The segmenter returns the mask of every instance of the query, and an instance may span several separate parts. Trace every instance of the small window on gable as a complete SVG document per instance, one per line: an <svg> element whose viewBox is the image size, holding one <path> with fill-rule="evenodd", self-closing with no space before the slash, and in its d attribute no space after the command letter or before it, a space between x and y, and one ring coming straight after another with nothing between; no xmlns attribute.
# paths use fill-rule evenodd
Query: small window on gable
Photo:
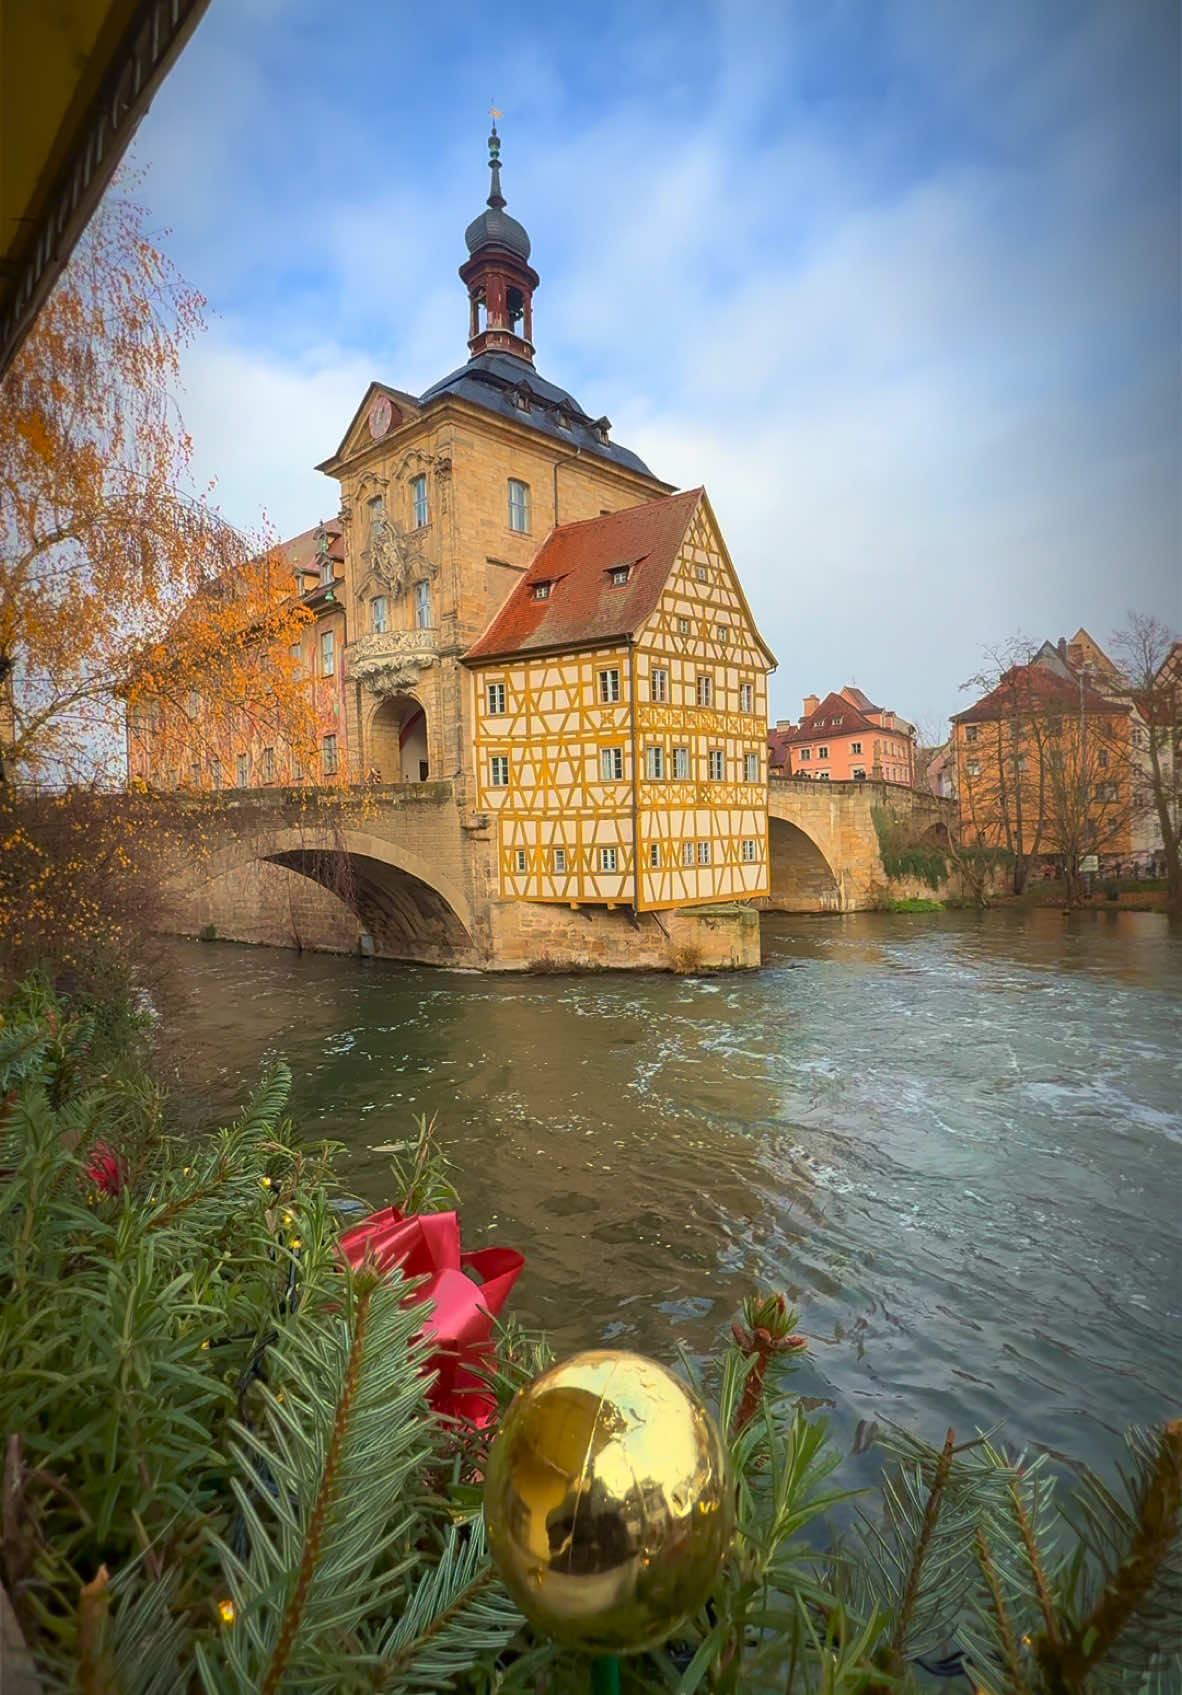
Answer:
<svg viewBox="0 0 1182 1695"><path fill-rule="evenodd" d="M527 413L531 410L531 395L525 388L518 388L513 391L514 405L520 410Z"/></svg>
<svg viewBox="0 0 1182 1695"><path fill-rule="evenodd" d="M689 619L681 616L678 620L678 633L684 635L690 634L691 628L691 623Z"/></svg>
<svg viewBox="0 0 1182 1695"><path fill-rule="evenodd" d="M703 564L699 563L695 565L695 577L697 581L704 582L708 580L708 568Z"/></svg>
<svg viewBox="0 0 1182 1695"><path fill-rule="evenodd" d="M531 596L534 601L546 601L550 596L551 584L548 580L534 583L531 587Z"/></svg>
<svg viewBox="0 0 1182 1695"><path fill-rule="evenodd" d="M608 572L609 580L612 586L625 586L629 579L631 567L627 565L613 566Z"/></svg>
<svg viewBox="0 0 1182 1695"><path fill-rule="evenodd" d="M729 642L730 636L730 630L728 625L720 624L716 628L716 639L720 645L725 645Z"/></svg>

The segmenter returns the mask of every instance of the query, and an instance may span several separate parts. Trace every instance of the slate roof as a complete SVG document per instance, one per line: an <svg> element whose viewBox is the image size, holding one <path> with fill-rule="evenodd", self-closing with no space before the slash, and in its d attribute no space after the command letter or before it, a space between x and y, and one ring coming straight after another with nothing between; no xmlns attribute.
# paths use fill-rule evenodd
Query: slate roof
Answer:
<svg viewBox="0 0 1182 1695"><path fill-rule="evenodd" d="M1042 664L1032 664L1013 667L1005 673L997 686L963 712L952 716L951 722L967 724L997 721L1016 711L1045 710L1073 713L1124 715L1128 710L1128 702L1109 699L1085 685L1082 689L1077 678L1060 676Z"/></svg>
<svg viewBox="0 0 1182 1695"><path fill-rule="evenodd" d="M449 392L512 421L529 426L567 445L572 452L575 448L644 475L654 476L647 465L635 454L610 440L602 440L595 427L608 420L592 420L570 394L540 376L529 362L507 353L482 353L426 390L418 403L424 406ZM514 396L528 389L530 403L528 411L520 408ZM558 423L561 412L570 420L568 428Z"/></svg>
<svg viewBox="0 0 1182 1695"><path fill-rule="evenodd" d="M482 636L464 656L465 663L524 652L550 651L619 641L635 633L654 610L704 491L698 488L592 519L560 526L550 532L527 571ZM620 564L632 567L626 586L611 586L609 571ZM534 600L533 584L551 583L549 598Z"/></svg>

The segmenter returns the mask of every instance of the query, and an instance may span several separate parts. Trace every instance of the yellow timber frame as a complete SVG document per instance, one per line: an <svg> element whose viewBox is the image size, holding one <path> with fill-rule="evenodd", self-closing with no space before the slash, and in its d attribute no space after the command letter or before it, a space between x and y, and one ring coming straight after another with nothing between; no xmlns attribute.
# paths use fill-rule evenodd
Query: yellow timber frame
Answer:
<svg viewBox="0 0 1182 1695"><path fill-rule="evenodd" d="M503 897L574 904L603 903L652 910L760 896L769 888L766 750L768 652L760 640L704 499L694 516L654 612L632 642L543 655L520 654L473 668L477 804L498 816L500 885Z"/></svg>

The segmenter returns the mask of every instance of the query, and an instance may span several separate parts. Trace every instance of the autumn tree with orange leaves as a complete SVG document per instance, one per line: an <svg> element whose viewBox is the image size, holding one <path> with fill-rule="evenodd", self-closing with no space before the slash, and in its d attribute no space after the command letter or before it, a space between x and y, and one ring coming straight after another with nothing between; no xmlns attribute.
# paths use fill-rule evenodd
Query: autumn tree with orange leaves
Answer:
<svg viewBox="0 0 1182 1695"><path fill-rule="evenodd" d="M206 742L234 735L279 739L309 758L315 741L311 698L292 652L307 616L296 603L289 568L276 549L233 530L206 499L187 496L193 448L176 408L180 353L201 327L202 301L146 235L144 210L127 199L109 198L102 206L0 388L0 762L9 782L57 788L82 781L108 786L124 777L123 717L152 723L158 757L179 770L197 734ZM200 726L194 725L194 691L201 699Z"/></svg>

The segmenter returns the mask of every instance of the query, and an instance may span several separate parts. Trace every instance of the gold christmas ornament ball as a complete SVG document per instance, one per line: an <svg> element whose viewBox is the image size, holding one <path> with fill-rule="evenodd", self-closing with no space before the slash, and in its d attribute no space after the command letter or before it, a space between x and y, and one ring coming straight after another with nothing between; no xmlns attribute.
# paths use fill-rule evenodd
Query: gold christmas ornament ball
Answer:
<svg viewBox="0 0 1182 1695"><path fill-rule="evenodd" d="M684 1382L660 1364L631 1352L587 1351L545 1371L513 1399L489 1453L483 1509L490 1549L507 1588L526 1616L553 1638L594 1654L639 1652L662 1643L708 1596L732 1534L732 1497L725 1449L711 1415Z"/></svg>

